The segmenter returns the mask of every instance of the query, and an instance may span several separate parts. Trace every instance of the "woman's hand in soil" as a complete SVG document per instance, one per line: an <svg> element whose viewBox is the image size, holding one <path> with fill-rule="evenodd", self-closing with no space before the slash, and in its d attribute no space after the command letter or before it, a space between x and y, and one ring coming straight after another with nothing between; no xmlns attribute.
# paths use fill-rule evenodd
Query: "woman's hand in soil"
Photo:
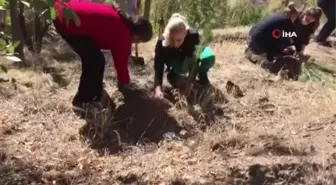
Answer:
<svg viewBox="0 0 336 185"><path fill-rule="evenodd" d="M156 87L154 91L154 94L153 98L156 99L163 99L164 95L161 89L161 87Z"/></svg>

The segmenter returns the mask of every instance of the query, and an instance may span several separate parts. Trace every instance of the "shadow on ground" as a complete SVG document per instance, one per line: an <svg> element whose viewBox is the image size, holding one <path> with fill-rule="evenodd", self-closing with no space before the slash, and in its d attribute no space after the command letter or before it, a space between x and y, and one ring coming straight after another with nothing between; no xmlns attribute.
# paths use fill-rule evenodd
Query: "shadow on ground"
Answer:
<svg viewBox="0 0 336 185"><path fill-rule="evenodd" d="M259 185L288 184L317 184L330 185L334 184L336 180L336 176L333 172L334 165L324 166L320 164L312 163L295 163L267 165L255 164L250 166L246 169L232 168L229 177L231 178L227 184L238 185Z"/></svg>
<svg viewBox="0 0 336 185"><path fill-rule="evenodd" d="M236 185L272 185L277 184L282 185L289 184L304 185L311 184L332 185L335 183L336 179L334 172L336 165L328 165L324 166L320 164L314 163L303 162L301 163L293 163L277 164L267 165L255 164L251 165L246 168L242 168L234 167L230 168L226 176L222 173L217 174L215 173L210 177L199 182L194 179L177 178L173 180L168 184L172 185L221 185L225 184ZM135 174L127 174L129 175L119 177L118 180L123 183L128 184L147 184L142 179Z"/></svg>
<svg viewBox="0 0 336 185"><path fill-rule="evenodd" d="M96 149L100 152L115 153L123 150L125 145L134 145L141 144L145 142L158 142L165 138L167 134L173 136L178 136L178 134L182 129L178 122L171 116L167 112L169 106L168 102L160 102L150 99L145 91L141 90L133 90L126 93L125 96L125 103L114 110L115 105L111 99L106 93L109 102L109 106L112 109L102 113L93 119L87 119L86 124L80 131L81 135L88 139L90 144L93 149Z"/></svg>
<svg viewBox="0 0 336 185"><path fill-rule="evenodd" d="M214 123L217 119L217 117L221 117L225 116L222 106L228 102L225 94L219 89L211 85L209 87L205 87L201 85L197 82L193 83L192 87L188 86L188 77L181 76L176 89L172 88L166 88L165 92L167 99L171 102L178 108L187 108L189 114L193 117L196 122L207 125ZM227 86L227 91L234 94L235 97L240 95L235 94L237 89L236 90L235 84L232 83Z"/></svg>
<svg viewBox="0 0 336 185"><path fill-rule="evenodd" d="M25 164L20 160L13 158L15 159L10 159L4 151L0 151L0 184L12 185L23 184L29 184L33 182L36 182L41 183L42 181L42 172L36 167L32 165Z"/></svg>

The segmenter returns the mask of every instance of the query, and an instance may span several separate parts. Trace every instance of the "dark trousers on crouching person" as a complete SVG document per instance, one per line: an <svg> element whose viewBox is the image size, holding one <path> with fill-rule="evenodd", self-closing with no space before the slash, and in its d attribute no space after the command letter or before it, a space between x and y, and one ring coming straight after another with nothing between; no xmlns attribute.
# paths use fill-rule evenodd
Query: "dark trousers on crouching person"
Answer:
<svg viewBox="0 0 336 185"><path fill-rule="evenodd" d="M96 103L100 102L103 91L103 80L105 65L105 59L104 55L101 50L96 44L89 36L79 35L73 35L66 33L59 29L55 24L56 29L59 34L70 46L79 56L81 60L81 65L82 71L79 84L78 90L72 102L75 107L84 108L83 106L88 103Z"/></svg>
<svg viewBox="0 0 336 185"><path fill-rule="evenodd" d="M318 0L317 4L323 11L327 19L327 21L322 28L319 33L315 40L318 42L326 42L327 39L334 30L336 27L336 1L334 0Z"/></svg>
<svg viewBox="0 0 336 185"><path fill-rule="evenodd" d="M257 41L255 41L250 38L248 40L248 45L245 51L245 57L250 61L255 64L259 64L263 68L268 70L271 72L276 73L281 69L284 64L283 62L278 62L281 60L275 60L275 59L280 57L280 58L287 55L292 55L296 52L293 50L288 50L287 54L282 51L286 48L266 47L261 47L261 43L260 45ZM257 58L259 59L253 60L252 58L252 54L260 56Z"/></svg>
<svg viewBox="0 0 336 185"><path fill-rule="evenodd" d="M208 77L208 73L210 69L214 66L215 60L215 56L211 49L209 47L205 47L200 55L198 59L197 59L193 57L187 57L182 60L180 59L176 59L168 61L168 68L169 74L168 72L167 78L170 84L175 88L180 88L185 85L182 81L183 75L189 72L189 75L194 75L191 73L196 73L194 74L198 76L198 82L203 86L208 86L210 85L210 81Z"/></svg>

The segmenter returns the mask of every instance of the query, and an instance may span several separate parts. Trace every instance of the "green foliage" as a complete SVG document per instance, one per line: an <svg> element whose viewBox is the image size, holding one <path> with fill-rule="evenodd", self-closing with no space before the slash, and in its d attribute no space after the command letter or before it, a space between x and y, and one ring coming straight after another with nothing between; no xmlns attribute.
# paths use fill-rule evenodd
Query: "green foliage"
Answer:
<svg viewBox="0 0 336 185"><path fill-rule="evenodd" d="M321 66L315 63L313 62L315 61L310 61L304 64L303 67L302 74L300 75L299 80L304 82L308 81L317 82L324 81L328 81L332 82L335 81L336 73L336 68L333 66Z"/></svg>
<svg viewBox="0 0 336 185"><path fill-rule="evenodd" d="M8 6L8 0L0 0L0 10L6 10Z"/></svg>
<svg viewBox="0 0 336 185"><path fill-rule="evenodd" d="M242 25L244 26L252 24L257 22L263 18L264 17L264 13L262 9L252 6L254 5L244 3L240 3L228 11L230 16L231 13L231 16L228 22L228 25L233 26L237 26Z"/></svg>
<svg viewBox="0 0 336 185"><path fill-rule="evenodd" d="M22 4L20 5L24 5L24 12L22 12L22 7L20 7L20 12L25 14L26 19L36 19L36 15L39 19L43 18L44 21L49 20L47 19L55 20L57 16L57 12L55 8L52 7L56 0L20 0L17 2ZM5 51L5 57L15 62L21 61L13 55L16 47L17 47L21 44L25 44L25 43L18 41L11 42L10 44L5 44L12 40L11 36L11 30L8 32L1 32L1 36L0 40L6 41L1 44L2 48L1 47L2 51ZM80 19L78 15L70 9L66 7L63 7L63 13L65 17L67 25L71 19L72 19L77 26L80 26ZM8 6L9 4L9 0L0 0L0 9L3 11L10 11ZM68 0L62 0L62 4L70 1ZM8 29L11 25L6 24ZM21 28L24 29L26 28Z"/></svg>
<svg viewBox="0 0 336 185"><path fill-rule="evenodd" d="M56 9L55 8L51 8L50 12L50 16L52 20L55 20L56 18Z"/></svg>
<svg viewBox="0 0 336 185"><path fill-rule="evenodd" d="M6 45L7 51L7 53L11 54L14 53L15 48L18 46L19 46L20 42L21 41L16 41L12 43L7 46Z"/></svg>
<svg viewBox="0 0 336 185"><path fill-rule="evenodd" d="M171 15L176 12L180 12L187 17L189 23L193 26L197 28L201 28L206 25L210 25L214 28L220 28L229 26L248 25L253 24L264 18L264 17L269 15L270 13L259 7L256 7L247 0L238 1L234 6L230 7L227 0L211 0L207 1L201 0L157 0L153 2L152 13L152 18L154 19L154 23L158 23L161 18L164 22L166 24ZM153 25L157 28L157 24Z"/></svg>

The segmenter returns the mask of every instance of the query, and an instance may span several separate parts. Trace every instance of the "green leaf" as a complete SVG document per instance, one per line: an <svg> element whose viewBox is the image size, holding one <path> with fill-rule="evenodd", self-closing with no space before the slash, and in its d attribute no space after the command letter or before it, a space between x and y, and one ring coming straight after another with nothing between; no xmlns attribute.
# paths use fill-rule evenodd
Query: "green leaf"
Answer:
<svg viewBox="0 0 336 185"><path fill-rule="evenodd" d="M16 41L12 44L13 46L15 48L20 45L20 41Z"/></svg>
<svg viewBox="0 0 336 185"><path fill-rule="evenodd" d="M0 0L0 6L5 9L8 7L8 0Z"/></svg>
<svg viewBox="0 0 336 185"><path fill-rule="evenodd" d="M53 8L51 8L50 12L50 16L52 20L55 20L56 18L56 10L53 6Z"/></svg>
<svg viewBox="0 0 336 185"><path fill-rule="evenodd" d="M28 7L30 7L30 3L26 1L21 0L21 3Z"/></svg>
<svg viewBox="0 0 336 185"><path fill-rule="evenodd" d="M18 45L19 47L20 41L14 41L14 43L12 43L6 46L7 50L7 53L12 54L15 52L15 49Z"/></svg>
<svg viewBox="0 0 336 185"><path fill-rule="evenodd" d="M11 54L14 53L15 49L16 48L12 45L11 45L7 48L7 52Z"/></svg>
<svg viewBox="0 0 336 185"><path fill-rule="evenodd" d="M7 73L8 71L7 67L3 65L0 64L0 68L3 72Z"/></svg>

